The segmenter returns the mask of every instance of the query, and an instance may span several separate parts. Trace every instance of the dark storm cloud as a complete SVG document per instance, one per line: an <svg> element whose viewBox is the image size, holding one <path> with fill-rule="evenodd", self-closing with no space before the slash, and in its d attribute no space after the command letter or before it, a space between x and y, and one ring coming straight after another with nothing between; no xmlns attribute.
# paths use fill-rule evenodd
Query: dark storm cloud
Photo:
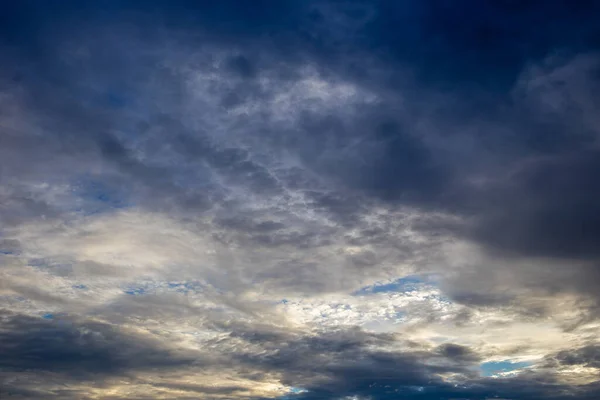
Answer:
<svg viewBox="0 0 600 400"><path fill-rule="evenodd" d="M579 365L596 368L600 368L600 346L596 345L588 345L581 348L562 351L557 354L552 358L558 362L559 364L570 366L575 365Z"/></svg>
<svg viewBox="0 0 600 400"><path fill-rule="evenodd" d="M476 361L480 358L472 350L467 347L449 343L439 346L438 351L443 356L456 361L463 361L467 362L471 361Z"/></svg>
<svg viewBox="0 0 600 400"><path fill-rule="evenodd" d="M497 247L521 253L540 256L574 258L599 257L598 244L600 240L600 187L595 180L600 167L600 157L596 151L581 151L532 162L523 169L514 174L504 188L499 189L504 195L501 202L494 204L479 223L475 234L478 239Z"/></svg>
<svg viewBox="0 0 600 400"><path fill-rule="evenodd" d="M480 359L472 349L454 344L446 344L434 349L417 348L400 352L389 350L375 350L373 346L394 344L397 339L393 335L368 333L358 329L342 330L311 335L301 335L250 325L227 323L218 329L231 332L227 339L220 339L223 366L227 365L239 369L252 368L251 376L276 373L283 374L283 383L308 390L289 398L310 399L341 398L345 396L369 396L379 399L392 399L400 396L410 399L447 399L456 398L475 399L485 397L524 399L546 398L550 399L591 398L598 391L592 386L574 392L567 386L556 383L551 376L534 375L506 380L489 380L477 378L472 369ZM110 376L126 376L158 368L163 372L180 368L203 365L199 357L177 355L140 337L121 333L111 326L95 322L74 322L67 320L45 320L5 312L3 316L1 362L4 374L12 372L41 374L53 372L65 383L101 381ZM33 398L72 398L85 396L84 392L76 388L55 389L31 388L28 382L13 381L3 387L4 392L12 395ZM170 389L205 395L227 394L231 395L243 389L235 386L215 387L199 384L177 383L153 383L138 379L132 382L149 383L157 389ZM561 352L554 358L564 365L589 364L596 356L594 347L586 347L569 354ZM457 385L446 383L437 374L452 373L472 380ZM240 341L261 347L260 353L235 343ZM232 342L234 351L228 351L228 342Z"/></svg>
<svg viewBox="0 0 600 400"><path fill-rule="evenodd" d="M400 396L407 399L479 399L484 398L537 399L541 398L556 399L592 398L598 394L598 388L592 385L573 388L558 382L552 374L532 372L513 378L492 379L480 378L475 371L480 358L474 350L464 346L448 343L433 349L420 348L406 349L401 352L390 350L374 350L373 345L392 345L398 339L391 335L367 333L358 329L324 333L317 336L273 335L266 336L239 326L234 331L238 333L234 336L262 346L270 355L237 355L238 362L250 363L256 367L283 373L285 383L307 391L288 395L290 399L316 399L342 398L353 396L378 399L396 399ZM580 359L567 361L562 353L557 356L563 363L584 364L594 350L583 349L576 353L581 357L585 353L585 361ZM445 382L438 374L455 374L456 383Z"/></svg>
<svg viewBox="0 0 600 400"><path fill-rule="evenodd" d="M395 341L393 335L368 333L358 329L353 329L308 336L266 337L249 332L235 336L260 344L266 350L268 355L239 355L235 358L240 362L252 364L259 368L280 372L284 375L283 381L288 385L307 389L309 392L297 398L319 398L326 396L342 397L346 395L360 394L364 390L369 390L370 385L385 382L401 387L425 385L433 381L442 384L433 374L444 372L468 372L461 366L454 365L440 366L428 366L423 361L438 359L454 359L456 355L422 351L411 351L397 352L372 349L377 345L393 345Z"/></svg>
<svg viewBox="0 0 600 400"><path fill-rule="evenodd" d="M385 56L397 62L407 61L414 65L418 75L422 75L424 80L456 88L465 84L472 89L480 85L504 89L510 86L527 62L546 57L548 53L563 49L577 53L597 44L594 40L598 32L593 15L598 12L598 3L591 1L575 3L561 0L548 2L534 1L521 2L513 1L486 1L466 0L457 2L440 1L428 2L380 2L380 9L376 19L368 27L367 42L374 48L380 47L386 50ZM543 15L539 13L544 5Z"/></svg>
<svg viewBox="0 0 600 400"><path fill-rule="evenodd" d="M208 365L215 366L217 361L194 352L167 348L155 338L123 331L120 327L101 322L79 320L65 316L56 315L45 319L2 311L0 333L0 393L13 398L43 399L50 398L89 398L90 393L85 387L97 387L110 386L110 380L116 378L128 380L133 384L153 384L136 375L159 370L164 374L180 373L191 368L204 368ZM214 388L210 386L174 384L155 385L159 388L169 388L202 394L231 393L237 390L233 387ZM154 396L148 392L148 398Z"/></svg>
<svg viewBox="0 0 600 400"><path fill-rule="evenodd" d="M48 29L51 38L65 40L52 28L61 27L80 11L97 23L112 18L142 23L159 15L167 21L177 20L188 30L185 20L195 21L196 30L211 33L210 40L241 38L261 44L263 57L273 62L292 60L283 48L289 47L301 52L331 73L345 75L342 65L345 61L355 61L363 54L377 54L388 67L407 65L427 74L427 66L435 65L436 82L459 84L467 79L458 75L465 72L472 81L495 79L510 73L505 90L493 91L492 109L503 103L508 90L528 63L539 61L558 48L578 49L588 44L594 26L587 20L596 6L592 3L575 7L565 2L552 2L541 25L533 23L537 14L533 5L519 7L509 2L464 2L467 9L442 2L400 5L393 2L361 3L324 7L321 3L281 2L247 5L177 2L167 7L163 2L152 2L140 10L132 3L108 3L100 13L90 2L68 2L43 17L43 3L33 1L9 7L8 12L25 21L21 24L9 23L4 28L12 40L28 38L51 50L42 59L40 51L22 56L33 66L32 76L23 78L21 84L37 87L32 99L39 99L39 108L54 121L68 121L69 127L52 126L52 130L61 132L59 142L54 139L39 147L60 146L57 150L71 154L92 146L99 148L101 155L142 184L159 190L155 198L168 191L185 198L172 183L173 175L159 168L140 163L120 141L108 132L107 121L114 120L118 113L94 115L73 103L81 100L81 88L72 87L73 77L100 79L116 87L122 80L125 88L135 86L135 75L156 78L156 57L135 61L105 46L92 53L91 64L82 66L91 71L84 74L78 65L66 65L55 57L54 42L46 43L42 38ZM367 195L380 199L425 207L429 205L454 211L472 195L454 174L456 168L428 149L414 133L413 122L399 118L393 101L375 109L362 109L357 117L306 114L293 134L272 133L288 138L286 148L299 155L306 165L316 173L331 178L344 196ZM188 133L171 140L174 146L185 154L206 158L209 163L260 191L278 189L272 176L237 149L210 151L206 146L195 141ZM321 52L318 46L328 46L326 40L318 41L302 28L315 29L314 34L332 34L316 22L329 16L328 12L342 15L351 21L362 21L365 14L373 15L368 23L358 24L359 38L342 52L327 48ZM239 55L230 58L224 68L243 80L251 81L263 70L269 70L269 64L258 65L252 56ZM462 100L457 104L447 104L449 116L454 111L467 118L490 109L475 108L470 114L462 108L469 93L457 87L452 89L452 95ZM367 77L351 76L356 82L381 88L402 73L393 73ZM69 102L53 87L41 88L39 80L49 74L56 85L72 96L76 88L79 95ZM518 126L514 140L518 142L544 128L533 126ZM333 212L351 213L356 207L347 202L336 206ZM241 85L226 102L239 102L239 95L248 98ZM196 194L186 204L203 203L207 207L211 200ZM345 148L357 138L366 143L354 152ZM257 88L245 84L245 90L252 98L258 95ZM518 198L521 194L499 188L500 194ZM521 230L508 224L493 241L502 242L502 231L508 229ZM573 26L576 19L578 30L561 30L556 26ZM86 128L86 135L74 134L79 125ZM498 65L487 59L493 55L504 62ZM162 78L176 86L174 78L164 74ZM496 143L497 139L483 137L484 143ZM492 206L479 211L486 218ZM180 39L179 44L189 46L195 43ZM34 151L35 147L27 146L18 152ZM592 165L585 168L591 175L595 170ZM26 12L26 4L38 12ZM273 128L258 126L263 133ZM537 146L540 140L533 139L530 146ZM533 193L540 198L548 193ZM540 224L532 221L532 230ZM171 124L167 130L179 129ZM494 226L484 221L481 226ZM420 104L411 108L428 106Z"/></svg>
<svg viewBox="0 0 600 400"><path fill-rule="evenodd" d="M97 322L80 322L64 319L58 316L54 319L45 319L10 313L5 311L2 316L2 326L0 330L1 343L0 348L1 359L0 364L4 372L34 371L51 372L64 374L64 379L91 379L96 375L102 376L122 374L139 369L154 368L168 369L192 364L195 360L191 357L184 357L166 349L161 349L158 344L144 338L125 334L112 326Z"/></svg>

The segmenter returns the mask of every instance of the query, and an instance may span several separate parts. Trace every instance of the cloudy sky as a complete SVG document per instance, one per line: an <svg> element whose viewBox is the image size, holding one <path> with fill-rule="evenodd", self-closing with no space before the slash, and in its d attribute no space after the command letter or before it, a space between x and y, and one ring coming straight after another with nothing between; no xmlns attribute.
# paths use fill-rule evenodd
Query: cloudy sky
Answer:
<svg viewBox="0 0 600 400"><path fill-rule="evenodd" d="M0 399L27 399L466 400L598 399L600 395L600 1L422 0L80 1L4 0L0 6Z"/></svg>

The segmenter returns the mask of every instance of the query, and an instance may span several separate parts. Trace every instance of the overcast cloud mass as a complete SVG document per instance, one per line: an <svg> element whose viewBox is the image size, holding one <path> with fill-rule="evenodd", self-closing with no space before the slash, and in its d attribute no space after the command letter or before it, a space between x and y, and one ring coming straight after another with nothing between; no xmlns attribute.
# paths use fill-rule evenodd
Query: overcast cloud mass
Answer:
<svg viewBox="0 0 600 400"><path fill-rule="evenodd" d="M0 6L0 399L6 399L459 400L600 399L600 1L421 0L80 1L3 0Z"/></svg>

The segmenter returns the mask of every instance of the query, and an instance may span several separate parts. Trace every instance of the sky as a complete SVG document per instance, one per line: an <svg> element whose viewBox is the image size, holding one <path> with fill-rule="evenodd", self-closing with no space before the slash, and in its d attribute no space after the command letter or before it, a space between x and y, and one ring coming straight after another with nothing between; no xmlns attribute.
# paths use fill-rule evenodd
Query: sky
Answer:
<svg viewBox="0 0 600 400"><path fill-rule="evenodd" d="M0 0L0 399L421 400L594 400L600 395L600 1L555 0L256 0L250 1Z"/></svg>

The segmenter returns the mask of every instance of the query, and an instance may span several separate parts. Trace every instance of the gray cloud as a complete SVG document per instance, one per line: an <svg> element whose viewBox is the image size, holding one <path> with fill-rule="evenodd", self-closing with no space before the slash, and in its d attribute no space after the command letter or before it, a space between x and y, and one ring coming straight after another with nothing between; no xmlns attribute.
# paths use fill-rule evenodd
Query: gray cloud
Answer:
<svg viewBox="0 0 600 400"><path fill-rule="evenodd" d="M64 374L65 379L89 379L95 376L121 374L133 369L156 368L173 368L184 365L189 365L195 361L193 357L185 357L161 348L157 344L140 337L124 334L108 324L89 322L80 323L59 317L48 320L4 312L2 332L2 365L4 371L30 371L34 370Z"/></svg>

